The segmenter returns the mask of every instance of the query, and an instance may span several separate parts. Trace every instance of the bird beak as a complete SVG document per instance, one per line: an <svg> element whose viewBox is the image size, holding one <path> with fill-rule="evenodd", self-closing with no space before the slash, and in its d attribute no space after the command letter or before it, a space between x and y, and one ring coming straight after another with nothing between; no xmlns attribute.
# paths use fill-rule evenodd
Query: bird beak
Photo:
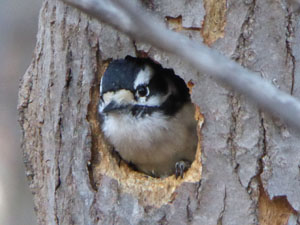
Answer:
<svg viewBox="0 0 300 225"><path fill-rule="evenodd" d="M129 105L120 105L115 102L116 101L112 101L110 102L106 105L101 105L99 108L99 112L105 114L112 112L119 112L124 110L128 110L129 109Z"/></svg>
<svg viewBox="0 0 300 225"><path fill-rule="evenodd" d="M120 106L117 105L116 102L112 101L110 103L105 106L104 107L101 111L103 112L101 113L108 113L114 111L116 111L120 109Z"/></svg>
<svg viewBox="0 0 300 225"><path fill-rule="evenodd" d="M100 96L99 113L104 113L115 112L128 111L133 103L134 101L134 97L132 93L128 90L118 90L120 91L112 92L107 92Z"/></svg>

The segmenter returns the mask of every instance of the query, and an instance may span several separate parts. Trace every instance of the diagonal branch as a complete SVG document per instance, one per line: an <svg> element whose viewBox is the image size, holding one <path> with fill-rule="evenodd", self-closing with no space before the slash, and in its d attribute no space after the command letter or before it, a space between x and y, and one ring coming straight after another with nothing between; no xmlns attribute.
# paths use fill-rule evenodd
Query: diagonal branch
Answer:
<svg viewBox="0 0 300 225"><path fill-rule="evenodd" d="M300 130L300 102L294 97L279 90L268 82L262 79L256 74L244 68L240 65L215 51L200 43L197 43L178 33L166 29L164 25L139 7L127 0L61 0L72 5L90 15L106 23L127 34L133 39L146 42L160 49L176 55L192 65L202 73L208 74L227 85L231 86L235 90L245 95L262 108L277 116L290 125Z"/></svg>

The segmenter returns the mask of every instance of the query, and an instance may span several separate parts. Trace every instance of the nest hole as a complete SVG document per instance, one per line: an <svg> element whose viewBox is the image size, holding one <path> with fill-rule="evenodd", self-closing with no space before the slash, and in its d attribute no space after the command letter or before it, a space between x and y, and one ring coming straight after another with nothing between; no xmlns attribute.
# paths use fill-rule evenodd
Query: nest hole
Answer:
<svg viewBox="0 0 300 225"><path fill-rule="evenodd" d="M120 190L120 191L132 194L139 199L139 202L144 205L159 206L173 201L176 195L174 193L179 186L184 182L200 182L202 170L201 157L201 128L204 121L204 118L200 111L199 106L195 105L195 112L194 117L197 122L197 130L198 142L195 159L188 170L184 174L183 178L177 178L173 175L163 178L155 178L135 170L124 161L119 159L120 158L113 153L113 147L106 140L101 130L101 124L98 112L98 106L100 98L100 92L99 90L101 78L112 59L99 63L97 78L95 79L95 83L90 92L91 100L88 109L88 114L87 118L90 124L92 140L91 154L91 159L88 165L91 183L94 189L97 191L101 183L101 179L104 175L117 180ZM192 81L188 81L187 86L191 93L194 85Z"/></svg>

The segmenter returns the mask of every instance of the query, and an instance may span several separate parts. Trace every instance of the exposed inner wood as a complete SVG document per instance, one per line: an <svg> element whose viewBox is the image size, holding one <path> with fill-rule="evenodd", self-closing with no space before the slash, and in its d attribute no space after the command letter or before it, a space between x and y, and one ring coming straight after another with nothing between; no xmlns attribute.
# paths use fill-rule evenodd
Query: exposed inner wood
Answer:
<svg viewBox="0 0 300 225"><path fill-rule="evenodd" d="M169 28L177 32L179 32L184 30L201 31L201 28L195 27L183 27L182 24L182 16L175 17L171 17L167 16L166 18L166 22L167 22Z"/></svg>
<svg viewBox="0 0 300 225"><path fill-rule="evenodd" d="M224 38L224 31L226 24L226 0L204 0L204 7L206 11L205 19L204 19L202 32L202 36L205 44L210 45L220 38Z"/></svg>
<svg viewBox="0 0 300 225"><path fill-rule="evenodd" d="M281 225L288 224L288 221L291 215L296 213L290 205L287 200L286 197L276 197L270 201L269 197L262 188L260 188L259 209L259 224L262 225Z"/></svg>

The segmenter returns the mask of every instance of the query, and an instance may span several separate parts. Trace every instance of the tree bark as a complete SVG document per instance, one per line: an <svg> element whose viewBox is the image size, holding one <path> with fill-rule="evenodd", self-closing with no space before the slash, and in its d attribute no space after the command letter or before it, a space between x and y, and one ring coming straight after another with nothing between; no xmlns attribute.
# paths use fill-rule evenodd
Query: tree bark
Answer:
<svg viewBox="0 0 300 225"><path fill-rule="evenodd" d="M37 43L32 63L23 77L20 88L19 105L20 121L23 133L22 145L27 175L34 199L39 224L203 224L207 225L232 224L242 225L257 224L295 224L299 223L300 201L300 176L299 172L300 154L299 148L300 144L299 134L283 125L278 118L274 118L258 109L244 97L216 83L207 75L197 76L197 72L174 56L160 51L148 45L130 39L121 33L56 0L46 1L41 9ZM197 105L196 116L199 122L199 144L195 162L182 180L173 176L163 179L152 178L131 170L123 161L119 166L101 132L97 112L100 79L110 61L127 55L151 57L167 68L173 68L191 86L193 102ZM178 0L168 1L142 1L145 7L166 23L169 28L184 34L197 41L206 43L272 82L281 89L299 98L300 92L299 73L300 15L286 1L244 1L224 0L184 1Z"/></svg>

